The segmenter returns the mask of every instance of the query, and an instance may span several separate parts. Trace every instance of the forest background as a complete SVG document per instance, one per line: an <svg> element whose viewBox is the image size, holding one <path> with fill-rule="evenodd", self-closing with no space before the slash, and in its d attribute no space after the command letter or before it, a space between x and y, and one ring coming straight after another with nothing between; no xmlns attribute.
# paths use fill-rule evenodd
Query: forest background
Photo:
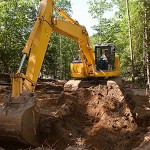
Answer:
<svg viewBox="0 0 150 150"><path fill-rule="evenodd" d="M121 76L124 80L133 82L144 88L144 87L149 86L150 89L150 0L88 0L87 4L89 7L89 12L93 18L97 19L97 23L92 28L96 31L90 38L93 49L96 44L105 43L114 43L116 48L116 53L120 56L121 66ZM38 9L40 4L40 0L8 0L2 0L0 3L0 71L2 73L9 73L16 72L20 62L22 55L22 51L31 31L35 19L38 12ZM59 79L70 79L70 72L69 65L71 61L79 55L78 52L79 48L76 42L63 36L56 33L53 33L50 40L42 67L41 72L42 77L45 77ZM72 6L70 0L55 0L55 4L71 16L72 16ZM114 16L108 19L104 15L106 11L112 11L114 5L117 9ZM25 71L26 65L24 65L23 71ZM57 13L55 16L60 17Z"/></svg>

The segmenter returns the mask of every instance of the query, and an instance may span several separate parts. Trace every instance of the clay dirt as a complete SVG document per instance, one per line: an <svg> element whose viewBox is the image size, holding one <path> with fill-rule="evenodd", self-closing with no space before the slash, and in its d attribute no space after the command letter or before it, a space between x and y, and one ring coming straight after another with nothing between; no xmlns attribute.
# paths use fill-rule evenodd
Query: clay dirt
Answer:
<svg viewBox="0 0 150 150"><path fill-rule="evenodd" d="M124 81L122 88L120 87L113 81L108 81L105 83L94 84L87 88L80 88L75 91L69 92L64 92L63 87L65 83L64 81L54 80L45 80L37 84L36 91L36 104L40 109L40 124L39 129L40 133L41 143L38 147L34 147L30 145L27 145L22 143L9 141L6 139L1 138L0 145L1 149L9 150L16 149L56 150L142 150L146 150L150 149L150 95L146 95L144 89L140 89L128 86ZM6 85L4 86L0 86L0 99L2 100L7 95L11 94L11 86Z"/></svg>

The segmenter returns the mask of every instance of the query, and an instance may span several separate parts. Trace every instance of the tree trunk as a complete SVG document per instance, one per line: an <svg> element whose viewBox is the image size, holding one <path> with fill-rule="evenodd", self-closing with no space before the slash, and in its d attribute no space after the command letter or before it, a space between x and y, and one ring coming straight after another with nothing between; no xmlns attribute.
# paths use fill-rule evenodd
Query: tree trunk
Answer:
<svg viewBox="0 0 150 150"><path fill-rule="evenodd" d="M62 38L60 34L60 81L62 78L62 74L63 70L61 69L63 69L62 62Z"/></svg>
<svg viewBox="0 0 150 150"><path fill-rule="evenodd" d="M132 82L134 82L134 77L135 79L134 72L134 60L133 49L132 38L132 34L130 20L130 13L128 0L126 0L126 7L127 11L128 23L129 34L130 48L130 55L131 63L132 67L131 65L132 77Z"/></svg>
<svg viewBox="0 0 150 150"><path fill-rule="evenodd" d="M145 0L144 5L145 9L144 14L144 32L145 36L144 45L146 52L146 60L147 74L147 88L150 89L150 32L149 34L150 30L150 27L148 26L149 22L147 21L150 21L150 11L149 13L150 6L150 2L149 4L148 0Z"/></svg>
<svg viewBox="0 0 150 150"><path fill-rule="evenodd" d="M146 73L146 50L145 50L145 19L143 20L143 27L144 27L143 29L143 75L145 76L143 78L144 78L143 84L144 83L144 86L146 86L146 83L147 81L146 81L147 73ZM143 16L144 19L145 17ZM145 14L144 14L145 15Z"/></svg>

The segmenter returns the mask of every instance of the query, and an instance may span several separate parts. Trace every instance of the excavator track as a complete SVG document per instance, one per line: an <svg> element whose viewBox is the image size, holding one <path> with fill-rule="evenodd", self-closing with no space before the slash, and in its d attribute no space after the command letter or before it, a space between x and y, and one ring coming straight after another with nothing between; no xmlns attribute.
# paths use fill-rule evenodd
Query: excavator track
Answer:
<svg viewBox="0 0 150 150"><path fill-rule="evenodd" d="M73 79L75 80L69 80L64 86L64 90L65 92L69 92L74 91L78 89L79 85L82 81L83 80L77 80Z"/></svg>
<svg viewBox="0 0 150 150"><path fill-rule="evenodd" d="M90 78L78 80L73 79L75 80L70 80L66 83L65 83L64 87L64 91L66 92L70 92L78 90L80 88L88 88L92 86L98 85L101 84L99 85L107 84L108 81L115 81L117 85L121 88L122 86L122 79L119 77L114 77L110 78Z"/></svg>

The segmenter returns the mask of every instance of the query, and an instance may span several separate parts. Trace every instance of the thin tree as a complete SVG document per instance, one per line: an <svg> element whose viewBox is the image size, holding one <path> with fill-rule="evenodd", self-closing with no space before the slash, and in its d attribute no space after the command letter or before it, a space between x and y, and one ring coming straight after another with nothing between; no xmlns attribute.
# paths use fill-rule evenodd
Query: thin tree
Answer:
<svg viewBox="0 0 150 150"><path fill-rule="evenodd" d="M134 77L135 79L134 72L134 59L133 50L132 37L132 33L130 19L130 15L129 4L128 0L126 0L126 7L127 11L128 23L129 34L130 48L130 55L131 63L132 67L131 65L132 77L132 82L134 82Z"/></svg>
<svg viewBox="0 0 150 150"><path fill-rule="evenodd" d="M150 8L150 2L149 2L146 0L145 0L144 5L144 38L145 36L144 41L144 48L146 52L145 54L146 58L146 62L147 74L147 88L150 89L150 50L149 52L150 46L150 36L149 34L150 30L150 26L149 28L148 23L150 16L149 10Z"/></svg>
<svg viewBox="0 0 150 150"><path fill-rule="evenodd" d="M59 38L60 36L60 79L62 79L63 70L62 57L62 36L60 34Z"/></svg>

